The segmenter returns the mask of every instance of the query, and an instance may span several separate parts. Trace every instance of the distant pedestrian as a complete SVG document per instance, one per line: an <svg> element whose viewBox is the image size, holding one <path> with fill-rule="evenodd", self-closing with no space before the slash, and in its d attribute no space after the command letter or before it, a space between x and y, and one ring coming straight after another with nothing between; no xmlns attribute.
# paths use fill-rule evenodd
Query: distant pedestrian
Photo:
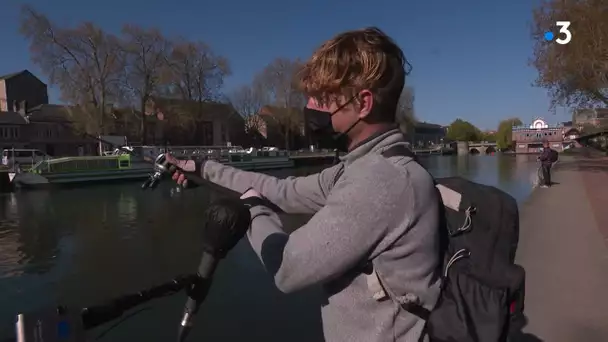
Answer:
<svg viewBox="0 0 608 342"><path fill-rule="evenodd" d="M541 154L537 159L541 162L542 177L541 188L547 188L552 185L551 178L551 170L552 166L558 159L558 152L550 148L549 142L545 140L543 143L543 150Z"/></svg>

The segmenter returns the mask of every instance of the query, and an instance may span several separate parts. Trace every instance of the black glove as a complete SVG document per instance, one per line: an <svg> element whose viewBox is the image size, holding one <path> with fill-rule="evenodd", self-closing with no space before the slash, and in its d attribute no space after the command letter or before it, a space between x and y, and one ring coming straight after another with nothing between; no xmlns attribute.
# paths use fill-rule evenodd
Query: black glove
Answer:
<svg viewBox="0 0 608 342"><path fill-rule="evenodd" d="M222 198L212 203L204 212L203 231L203 249L208 253L218 258L223 258L238 242L244 235L250 226L251 218L249 207L245 205L242 201L238 199Z"/></svg>

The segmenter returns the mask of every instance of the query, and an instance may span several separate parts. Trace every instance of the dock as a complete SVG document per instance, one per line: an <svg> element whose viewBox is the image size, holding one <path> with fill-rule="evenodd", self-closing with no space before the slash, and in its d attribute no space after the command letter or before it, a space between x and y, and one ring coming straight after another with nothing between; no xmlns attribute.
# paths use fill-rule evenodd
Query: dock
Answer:
<svg viewBox="0 0 608 342"><path fill-rule="evenodd" d="M304 151L306 152L290 151L290 159L293 159L296 167L302 166L319 165L332 164L335 158L335 152L312 152ZM450 155L455 154L455 150L450 148L422 148L418 149L413 149L414 154L419 155ZM340 153L341 157L346 153Z"/></svg>
<svg viewBox="0 0 608 342"><path fill-rule="evenodd" d="M526 269L525 312L529 322L524 328L525 336L513 341L540 341L561 342L584 341L608 341L608 209L608 157L565 157L556 166L552 176L554 185L547 189L535 189L530 198L520 208L520 239L516 261Z"/></svg>

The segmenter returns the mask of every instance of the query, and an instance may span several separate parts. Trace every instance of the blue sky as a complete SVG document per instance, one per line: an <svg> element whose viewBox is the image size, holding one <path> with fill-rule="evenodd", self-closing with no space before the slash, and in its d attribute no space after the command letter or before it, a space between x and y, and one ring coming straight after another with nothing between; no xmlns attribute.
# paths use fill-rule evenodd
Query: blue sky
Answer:
<svg viewBox="0 0 608 342"><path fill-rule="evenodd" d="M549 110L549 101L545 90L531 87L537 72L527 64L532 52L532 42L529 36L530 13L538 0L513 1L463 0L381 0L371 1L353 0L297 1L261 0L254 1L236 0L184 0L162 1L124 0L85 1L67 0L34 0L28 3L61 25L74 25L82 21L92 21L110 31L117 32L124 23L158 27L169 36L181 36L194 40L203 40L230 60L233 73L226 81L225 92L250 81L255 73L277 57L308 57L319 44L341 31L369 26L378 26L394 38L403 49L414 68L406 82L416 90L415 111L420 120L446 125L458 117L468 120L484 129L494 129L502 118L516 116L529 124L535 117L542 117L552 123L569 120L566 110L559 108L556 114ZM19 9L22 1L4 0L0 16L0 74L28 69L47 81L30 59L27 43L18 32ZM51 100L58 101L57 90L51 90Z"/></svg>

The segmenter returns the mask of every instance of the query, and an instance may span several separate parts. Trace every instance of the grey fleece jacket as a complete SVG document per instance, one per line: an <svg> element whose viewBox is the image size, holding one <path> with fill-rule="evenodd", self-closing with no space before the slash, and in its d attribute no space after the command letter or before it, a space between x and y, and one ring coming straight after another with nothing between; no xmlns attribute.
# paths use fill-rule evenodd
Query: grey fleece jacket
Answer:
<svg viewBox="0 0 608 342"><path fill-rule="evenodd" d="M315 213L309 222L289 235L283 231L279 217L269 209L261 206L252 208L253 219L248 235L251 245L268 271L273 275L277 287L284 292L292 292L313 284L323 284L328 299L322 310L325 341L330 342L386 342L390 341L411 342L426 341L423 330L425 322L402 308L397 302L399 298L414 295L427 310L434 308L439 292L439 199L431 176L417 163L410 158L397 156L387 159L380 155L386 148L405 143L403 135L396 129L384 133L362 144L341 159L341 163L316 174L305 177L281 179L258 173L243 171L211 161L205 163L202 171L203 177L213 182L240 192L252 187L288 213Z"/></svg>

